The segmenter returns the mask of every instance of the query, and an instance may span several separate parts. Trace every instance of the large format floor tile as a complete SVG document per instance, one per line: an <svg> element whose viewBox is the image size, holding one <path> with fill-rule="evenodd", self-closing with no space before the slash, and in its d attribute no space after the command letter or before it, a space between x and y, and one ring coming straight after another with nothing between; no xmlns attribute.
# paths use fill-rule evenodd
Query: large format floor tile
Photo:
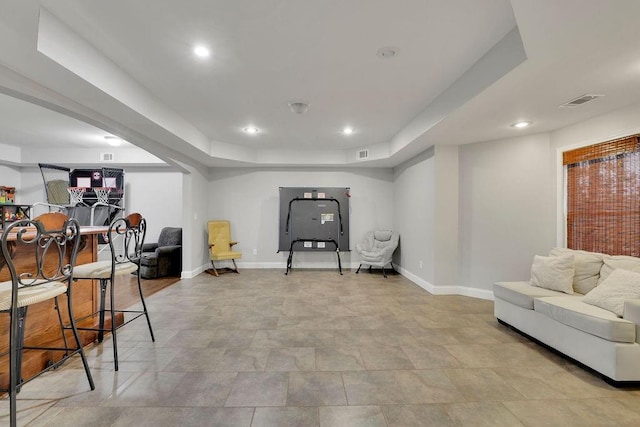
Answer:
<svg viewBox="0 0 640 427"><path fill-rule="evenodd" d="M344 272L343 277L333 270L294 270L286 277L281 270L244 270L239 274L213 276L206 274L165 287L147 299L156 338L152 343L145 321L134 321L118 331L119 372L113 370L112 339L87 347L87 356L97 388L91 392L77 356L59 369L47 373L25 385L18 396L19 424L27 426L227 426L231 427L270 426L364 426L368 427L463 426L640 425L640 389L615 389L596 376L496 322L492 302L461 296L433 296L399 275ZM7 423L8 399L0 400L0 426Z"/></svg>

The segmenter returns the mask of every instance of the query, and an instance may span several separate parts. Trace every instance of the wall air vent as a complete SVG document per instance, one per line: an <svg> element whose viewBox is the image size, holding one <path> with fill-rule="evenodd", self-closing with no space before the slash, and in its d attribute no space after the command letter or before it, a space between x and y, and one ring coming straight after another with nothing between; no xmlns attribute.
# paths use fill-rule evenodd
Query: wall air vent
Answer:
<svg viewBox="0 0 640 427"><path fill-rule="evenodd" d="M593 100L600 97L601 97L605 95L597 94L586 94L560 105L560 107L573 108L580 106L583 104Z"/></svg>
<svg viewBox="0 0 640 427"><path fill-rule="evenodd" d="M114 153L100 153L100 162L113 162L114 160Z"/></svg>
<svg viewBox="0 0 640 427"><path fill-rule="evenodd" d="M367 149L363 149L365 150L359 150L357 154L357 160L364 160L368 159L369 155L369 153Z"/></svg>

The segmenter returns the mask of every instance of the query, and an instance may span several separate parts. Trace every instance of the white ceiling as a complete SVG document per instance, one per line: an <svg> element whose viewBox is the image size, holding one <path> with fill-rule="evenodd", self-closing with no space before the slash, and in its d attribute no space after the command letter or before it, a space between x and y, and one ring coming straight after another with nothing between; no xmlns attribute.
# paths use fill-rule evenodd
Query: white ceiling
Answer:
<svg viewBox="0 0 640 427"><path fill-rule="evenodd" d="M393 166L434 144L462 144L554 130L640 101L640 28L635 21L640 14L640 0L404 0L263 0L259 1L185 0L174 2L112 0L22 1L0 0L0 92L13 96L0 95L0 143L31 149L42 147L104 147L104 134L117 134L161 158L206 166L255 165L356 164L352 151L368 148L376 161L357 165ZM516 27L526 56L490 56ZM604 97L576 109L560 109L557 105L586 93L601 93ZM190 49L196 42L210 46L213 55L206 60L195 58ZM286 104L298 98L311 104L306 114L293 114ZM375 56L378 48L394 46L398 54L389 60ZM515 130L508 125L521 119L535 122L528 130ZM254 124L262 132L247 136L241 129ZM358 130L348 137L339 132L345 124ZM34 100L47 109L13 97Z"/></svg>
<svg viewBox="0 0 640 427"><path fill-rule="evenodd" d="M32 149L39 147L97 148L110 146L104 136L112 135L84 122L26 101L9 96L0 94L0 143L19 146Z"/></svg>

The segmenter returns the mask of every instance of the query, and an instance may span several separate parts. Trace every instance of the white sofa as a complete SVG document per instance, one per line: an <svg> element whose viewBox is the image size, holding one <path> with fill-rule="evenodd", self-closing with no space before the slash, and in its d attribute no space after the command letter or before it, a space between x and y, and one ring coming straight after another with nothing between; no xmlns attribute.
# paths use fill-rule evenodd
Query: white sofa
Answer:
<svg viewBox="0 0 640 427"><path fill-rule="evenodd" d="M573 256L573 266L572 289L567 293L531 285L529 281L495 283L493 288L495 300L494 313L498 320L553 348L603 375L608 382L618 385L640 381L640 298L617 300L624 309L620 316L610 310L584 302L611 288L613 276L596 292L586 297L594 288L601 284L617 269L640 272L640 258L624 256L611 256L597 253L558 248L553 248L548 258ZM617 272L616 276L623 275L640 277L640 273Z"/></svg>

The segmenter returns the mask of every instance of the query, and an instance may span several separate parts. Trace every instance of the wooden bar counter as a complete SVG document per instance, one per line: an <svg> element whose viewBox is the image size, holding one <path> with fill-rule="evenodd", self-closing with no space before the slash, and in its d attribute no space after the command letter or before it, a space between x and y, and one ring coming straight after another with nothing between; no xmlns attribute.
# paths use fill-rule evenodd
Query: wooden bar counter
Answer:
<svg viewBox="0 0 640 427"><path fill-rule="evenodd" d="M30 346L36 346L44 344L53 347L62 347L62 336L53 298L47 301L29 306L26 320L25 345ZM95 312L99 304L99 296L97 286L88 280L74 282L72 286L73 312L76 319L81 318ZM81 227L81 239L76 261L76 265L98 261L98 239L100 234L107 232L108 227ZM23 377L28 378L36 374L51 361L59 360L63 352L55 351L25 350L22 369ZM0 353L8 352L9 342L9 325L10 321L8 313L0 313ZM9 358L7 354L0 358L0 388L6 388L8 382ZM0 252L0 282L11 280L10 273ZM95 340L97 334L92 331L79 331L83 346ZM20 262L36 263L34 254L18 252L14 258ZM65 323L68 319L66 305L66 295L62 295L58 298L60 303L62 317ZM95 323L94 319L88 319L77 326L91 326ZM67 339L70 344L75 342L71 331L67 331Z"/></svg>

